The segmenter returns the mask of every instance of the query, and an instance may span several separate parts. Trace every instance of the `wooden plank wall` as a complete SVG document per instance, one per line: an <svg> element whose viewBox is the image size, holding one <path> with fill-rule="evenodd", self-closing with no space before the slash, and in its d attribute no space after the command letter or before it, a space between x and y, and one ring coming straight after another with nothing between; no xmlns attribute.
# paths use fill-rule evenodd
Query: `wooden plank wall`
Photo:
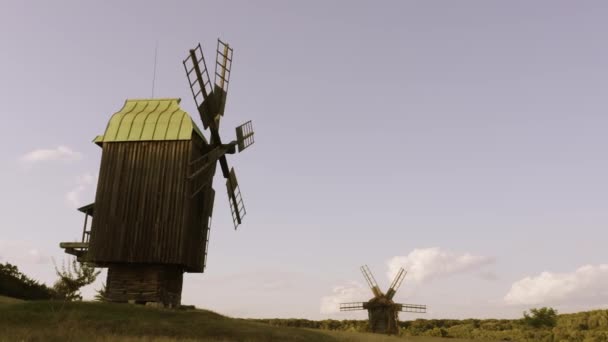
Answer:
<svg viewBox="0 0 608 342"><path fill-rule="evenodd" d="M148 302L162 303L164 306L175 307L179 306L181 302L181 295L183 279L183 273L182 269L176 266L151 265L131 264L118 264L109 266L106 283L106 300L113 302L126 302L133 301L139 304L144 304Z"/></svg>
<svg viewBox="0 0 608 342"><path fill-rule="evenodd" d="M183 172L180 172L187 160L184 156L189 147L187 141L162 141L158 142L121 142L104 144L95 203L95 214L92 227L89 255L93 261L120 262L150 262L179 263L179 237L181 225L178 209L182 207L178 203L182 197L177 194L184 191Z"/></svg>
<svg viewBox="0 0 608 342"><path fill-rule="evenodd" d="M128 142L104 143L95 204L95 213L92 225L88 257L90 261L104 263L141 263L174 264L182 265L192 271L202 271L202 255L204 255L204 234L202 212L204 195L190 198L189 184L187 177L189 170L188 164L193 155L202 153L192 151L193 141L180 141Z"/></svg>
<svg viewBox="0 0 608 342"><path fill-rule="evenodd" d="M204 272L205 259L205 248L209 228L207 224L212 213L213 208L206 205L207 200L213 202L213 197L215 193L212 188L212 182L216 169L217 162L203 175L195 179L189 186L190 190L193 192L200 188L201 184L206 182L209 186L192 198L190 195L187 200L191 202L188 208L189 212L186 214L187 220L186 226L188 230L183 236L184 239L183 244L188 252L186 264L189 265L187 271L192 272ZM211 150L211 147L207 144L199 137L195 135L193 136L190 160L196 160ZM194 172L194 169L190 169L190 173Z"/></svg>

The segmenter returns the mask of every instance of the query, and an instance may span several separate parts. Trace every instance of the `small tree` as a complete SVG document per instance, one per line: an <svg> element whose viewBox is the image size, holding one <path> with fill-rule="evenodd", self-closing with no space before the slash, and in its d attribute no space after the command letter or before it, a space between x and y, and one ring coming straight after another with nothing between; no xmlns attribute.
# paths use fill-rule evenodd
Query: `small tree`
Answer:
<svg viewBox="0 0 608 342"><path fill-rule="evenodd" d="M74 258L71 263L71 266L66 267L64 262L60 271L55 264L55 270L59 278L53 285L53 289L55 292L58 299L62 299L68 301L78 301L83 300L80 291L81 288L94 282L101 271L96 271L94 267L86 263L80 263Z"/></svg>
<svg viewBox="0 0 608 342"><path fill-rule="evenodd" d="M102 283L102 287L98 290L96 290L96 294L94 297L96 301L105 302L107 301L107 293L106 284L104 283Z"/></svg>
<svg viewBox="0 0 608 342"><path fill-rule="evenodd" d="M530 310L530 314L524 311L523 316L524 314L523 323L531 327L537 328L545 326L546 327L554 327L557 322L557 312L554 308L544 307L539 309L534 308Z"/></svg>

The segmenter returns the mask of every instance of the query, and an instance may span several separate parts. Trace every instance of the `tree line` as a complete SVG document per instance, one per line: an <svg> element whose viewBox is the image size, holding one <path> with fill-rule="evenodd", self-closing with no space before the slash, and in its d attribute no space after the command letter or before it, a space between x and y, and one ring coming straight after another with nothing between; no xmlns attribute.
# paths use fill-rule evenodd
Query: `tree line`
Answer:
<svg viewBox="0 0 608 342"><path fill-rule="evenodd" d="M608 342L608 310L599 310L567 314L558 314L554 308L543 307L524 312L522 318L509 320L505 319L420 319L398 322L401 336L427 336L491 340L531 342ZM55 267L58 279L49 287L23 274L16 266L9 263L0 264L0 295L27 300L57 300L74 301L83 300L79 289L94 282L100 271L96 271L94 267L85 263L79 263L74 258L67 266ZM361 332L366 332L369 328L367 320L322 320L318 321L303 319L248 319L254 321L279 326ZM105 300L105 285L97 291L96 300Z"/></svg>
<svg viewBox="0 0 608 342"><path fill-rule="evenodd" d="M523 313L523 317L519 319L464 319L460 320L450 319L420 319L399 322L401 336L426 336L504 341L539 342L608 342L608 310L599 310L569 314L558 314L554 308L542 307L544 308L535 308ZM279 326L362 332L368 331L368 320L325 320L317 321L302 319L253 319L253 321Z"/></svg>
<svg viewBox="0 0 608 342"><path fill-rule="evenodd" d="M26 300L56 300L75 301L82 300L82 296L80 292L81 288L94 282L100 272L90 265L85 263L78 263L75 258L68 265L64 264L60 268L55 265L55 270L58 278L50 287L31 278L19 271L18 267L9 263L0 263L0 295ZM97 291L97 299L103 300L104 292L103 288Z"/></svg>

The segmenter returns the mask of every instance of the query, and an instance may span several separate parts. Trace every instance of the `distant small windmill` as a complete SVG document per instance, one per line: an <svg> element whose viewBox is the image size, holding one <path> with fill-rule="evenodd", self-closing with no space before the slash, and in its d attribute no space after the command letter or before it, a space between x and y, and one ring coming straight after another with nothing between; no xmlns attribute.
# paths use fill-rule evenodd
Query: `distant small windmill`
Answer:
<svg viewBox="0 0 608 342"><path fill-rule="evenodd" d="M340 311L368 310L369 322L370 331L375 333L398 334L399 330L397 323L398 321L398 312L426 313L426 305L404 304L394 303L392 299L402 282L407 272L401 267L399 271L386 294L382 292L367 265L365 265L360 268L364 276L374 295L374 297L367 302L340 303Z"/></svg>
<svg viewBox="0 0 608 342"><path fill-rule="evenodd" d="M106 299L113 302L155 303L171 307L180 306L184 272L201 273L205 270L211 221L215 195L213 180L218 160L226 185L235 230L242 221L245 211L234 169L228 166L226 155L242 151L254 143L251 120L236 128L236 139L224 145L219 136L219 124L225 108L233 51L228 45L218 39L214 83L210 80L200 44L190 51L183 63L196 105L205 129L210 128L209 140L196 125L190 115L181 109L179 98L128 99L121 110L111 117L104 134L93 141L103 149L95 202L78 209L86 215L81 242L63 242L59 244L67 253L77 256L79 261L91 263L96 267L107 267ZM87 221L89 216L94 217L88 230Z"/></svg>

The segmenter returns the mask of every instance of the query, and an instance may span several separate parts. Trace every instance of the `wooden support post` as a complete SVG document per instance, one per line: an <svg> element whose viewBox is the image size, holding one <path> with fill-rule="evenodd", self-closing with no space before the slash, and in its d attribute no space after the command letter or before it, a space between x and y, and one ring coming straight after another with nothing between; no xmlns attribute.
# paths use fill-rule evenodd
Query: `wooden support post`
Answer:
<svg viewBox="0 0 608 342"><path fill-rule="evenodd" d="M85 219L83 229L82 238L81 242L86 242L85 239L86 227L87 229L88 215L89 217L88 213L85 213Z"/></svg>

